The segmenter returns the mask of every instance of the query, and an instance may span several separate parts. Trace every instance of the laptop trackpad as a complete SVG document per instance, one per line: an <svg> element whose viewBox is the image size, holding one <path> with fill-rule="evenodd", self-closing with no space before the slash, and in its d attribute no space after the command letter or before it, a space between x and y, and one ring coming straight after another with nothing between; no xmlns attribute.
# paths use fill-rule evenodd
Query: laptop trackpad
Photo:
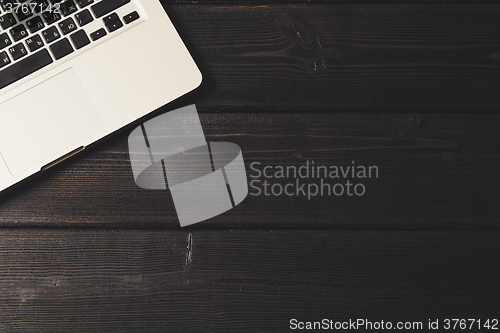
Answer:
<svg viewBox="0 0 500 333"><path fill-rule="evenodd" d="M8 121L0 122L0 151L11 174L16 175L41 162L49 163L48 159L54 160L64 155L70 147L81 142L104 128L104 124L97 110L74 69L71 68L8 100L0 105L0 116Z"/></svg>

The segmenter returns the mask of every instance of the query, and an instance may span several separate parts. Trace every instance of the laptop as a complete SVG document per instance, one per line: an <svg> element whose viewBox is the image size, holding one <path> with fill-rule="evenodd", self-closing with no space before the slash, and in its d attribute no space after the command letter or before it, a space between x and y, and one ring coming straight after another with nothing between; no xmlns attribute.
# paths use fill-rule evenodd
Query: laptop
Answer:
<svg viewBox="0 0 500 333"><path fill-rule="evenodd" d="M81 151L87 146L200 86L202 78L199 70L158 0L0 0L0 192L30 176L48 168Z"/></svg>

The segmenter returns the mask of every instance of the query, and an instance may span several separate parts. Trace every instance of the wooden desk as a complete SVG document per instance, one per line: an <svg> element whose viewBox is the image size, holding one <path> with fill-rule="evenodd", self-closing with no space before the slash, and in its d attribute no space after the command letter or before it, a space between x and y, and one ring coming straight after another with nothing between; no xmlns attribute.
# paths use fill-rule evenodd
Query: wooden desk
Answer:
<svg viewBox="0 0 500 333"><path fill-rule="evenodd" d="M141 190L133 183L126 140L132 127L0 197L0 331L49 331L288 332L293 318L303 321L366 319L374 321L422 321L426 330L428 320L451 318L499 319L499 166L500 46L500 5L434 4L287 4L257 5L165 3L168 12L204 74L203 87L151 116L195 102L208 141L231 141L241 146L249 175L251 163L300 167L309 160L322 165L378 165L379 178L366 180L366 193L360 197L248 196L243 203L227 213L187 228L180 228L169 192Z"/></svg>

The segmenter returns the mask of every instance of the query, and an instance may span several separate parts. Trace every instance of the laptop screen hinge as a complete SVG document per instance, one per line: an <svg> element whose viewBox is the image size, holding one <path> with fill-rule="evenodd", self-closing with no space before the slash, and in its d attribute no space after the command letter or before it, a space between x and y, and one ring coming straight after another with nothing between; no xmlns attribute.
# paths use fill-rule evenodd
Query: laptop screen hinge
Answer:
<svg viewBox="0 0 500 333"><path fill-rule="evenodd" d="M41 171L44 171L52 167L69 158L77 154L85 149L85 146L82 146L70 152L65 155L46 165L41 168Z"/></svg>

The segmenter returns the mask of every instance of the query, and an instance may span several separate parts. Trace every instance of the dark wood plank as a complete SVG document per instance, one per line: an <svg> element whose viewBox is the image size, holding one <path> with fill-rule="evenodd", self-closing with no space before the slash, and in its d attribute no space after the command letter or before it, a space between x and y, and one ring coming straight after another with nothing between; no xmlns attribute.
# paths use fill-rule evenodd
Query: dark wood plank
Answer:
<svg viewBox="0 0 500 333"><path fill-rule="evenodd" d="M500 5L380 5L359 5L305 5L221 6L213 5L166 6L167 11L201 67L205 82L195 100L198 105L216 107L223 111L267 112L300 110L305 111L399 111L466 112L497 111L500 104L500 69L499 65L500 27L497 23L500 16Z"/></svg>
<svg viewBox="0 0 500 333"><path fill-rule="evenodd" d="M379 166L380 179L367 181L367 194L361 198L315 198L309 201L302 197L250 197L233 211L199 225L203 227L248 227L437 228L498 228L499 207L498 140L498 115L476 112L495 108L499 105L497 54L499 31L497 22L500 6L468 6L322 5L222 6L199 5L166 7L199 62L205 76L204 87L182 101L197 103L209 140L235 142L242 147L247 164L256 161L271 165L300 166L308 159L326 165L345 165L354 161L359 164ZM126 143L128 130L67 164L0 197L0 224L4 226L76 226L177 227L178 223L169 193L142 190L136 187L131 176ZM380 113L376 114L328 113L345 110L405 110L406 113ZM411 109L449 111L470 110L468 114L437 114L407 113ZM317 67L320 60L325 60L326 67Z"/></svg>
<svg viewBox="0 0 500 333"><path fill-rule="evenodd" d="M345 167L352 164L379 167L379 178L350 180L365 185L366 193L362 196L344 196L325 195L308 198L302 194L291 196L249 196L235 209L197 225L197 227L289 227L312 228L322 227L363 228L498 228L500 215L499 135L500 117L496 114L333 114L323 113L261 114L207 113L213 109L199 108L200 118L208 141L233 142L241 147L246 164L249 181L258 174L249 167L252 162L261 162L260 171L265 166L294 166L298 168L313 160L318 165ZM125 132L75 159L3 195L0 204L0 224L4 226L59 226L180 227L169 191L155 191L139 189L134 183L128 154L127 139L129 132ZM270 179L271 183L284 185L297 180L291 176L284 179ZM332 186L343 179L324 179ZM316 177L311 183L320 183ZM267 180L261 175L260 182Z"/></svg>
<svg viewBox="0 0 500 333"><path fill-rule="evenodd" d="M499 302L498 278L500 254L499 231L450 232L293 230L178 231L22 229L9 229L0 231L0 250L2 264L0 268L0 327L2 331L58 332L109 331L132 332L142 331L185 332L289 332L289 319L316 320L327 318L339 321L360 318L376 321L423 321L448 318L498 318Z"/></svg>

